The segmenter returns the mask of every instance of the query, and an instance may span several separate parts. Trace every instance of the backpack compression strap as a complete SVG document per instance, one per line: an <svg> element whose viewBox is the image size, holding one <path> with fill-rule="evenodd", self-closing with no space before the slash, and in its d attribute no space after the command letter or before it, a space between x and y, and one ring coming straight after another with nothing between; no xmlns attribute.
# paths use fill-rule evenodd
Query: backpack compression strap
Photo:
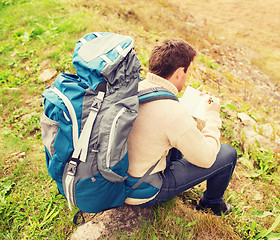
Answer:
<svg viewBox="0 0 280 240"><path fill-rule="evenodd" d="M138 92L138 96L139 100L140 103L144 103L153 101L158 100L167 99L171 99L177 101L179 101L177 97L175 95L164 88L162 87L155 87L153 88L149 88Z"/></svg>
<svg viewBox="0 0 280 240"><path fill-rule="evenodd" d="M162 87L153 87L155 88L151 88L143 90L139 92L138 93L139 102L141 103L145 103L157 100L168 99L179 101L177 97L175 95L164 88ZM141 177L137 183L132 186L132 189L136 189L141 183L143 183L155 168L160 161L161 157L145 174Z"/></svg>

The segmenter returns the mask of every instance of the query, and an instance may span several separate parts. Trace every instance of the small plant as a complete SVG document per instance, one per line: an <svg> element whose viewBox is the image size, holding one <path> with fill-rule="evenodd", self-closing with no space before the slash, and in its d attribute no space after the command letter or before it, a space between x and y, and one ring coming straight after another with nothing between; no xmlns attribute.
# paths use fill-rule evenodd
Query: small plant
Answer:
<svg viewBox="0 0 280 240"><path fill-rule="evenodd" d="M0 215L4 213L5 209L7 204L9 204L7 201L7 197L11 192L12 189L15 184L13 181L9 180L1 179L0 182Z"/></svg>
<svg viewBox="0 0 280 240"><path fill-rule="evenodd" d="M268 239L280 239L280 233L271 233L273 230L277 228L280 223L280 214L275 220L274 222L269 229L265 229L263 230L255 236L255 239L262 239L266 237Z"/></svg>
<svg viewBox="0 0 280 240"><path fill-rule="evenodd" d="M254 166L256 170L252 175L252 177L264 176L267 177L271 175L276 172L280 172L279 171L280 168L278 163L276 162L275 161L274 154L272 151L264 149L257 145L258 146L252 147L251 148L249 154L249 158L253 160Z"/></svg>
<svg viewBox="0 0 280 240"><path fill-rule="evenodd" d="M213 70L217 70L219 66L218 65L214 60L208 60L206 56L203 54L202 53L199 57L199 58L202 63L206 63L206 65L210 68L215 69Z"/></svg>
<svg viewBox="0 0 280 240"><path fill-rule="evenodd" d="M274 180L280 179L279 176L273 174L279 172L280 166L279 168L279 164L276 160L275 162L274 154L272 151L263 149L255 145L250 147L250 151L242 156L243 157L238 160L241 162L251 171L247 175L254 179L261 177L268 179L270 179L270 175Z"/></svg>

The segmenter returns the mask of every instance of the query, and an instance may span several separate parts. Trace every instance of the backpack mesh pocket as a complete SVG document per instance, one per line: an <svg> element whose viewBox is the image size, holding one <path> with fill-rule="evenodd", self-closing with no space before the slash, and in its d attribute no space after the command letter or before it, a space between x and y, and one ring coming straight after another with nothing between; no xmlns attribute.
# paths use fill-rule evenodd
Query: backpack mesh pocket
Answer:
<svg viewBox="0 0 280 240"><path fill-rule="evenodd" d="M54 142L56 138L59 128L59 123L49 118L43 113L41 117L41 128L43 143L48 151L52 159L55 151L54 146Z"/></svg>

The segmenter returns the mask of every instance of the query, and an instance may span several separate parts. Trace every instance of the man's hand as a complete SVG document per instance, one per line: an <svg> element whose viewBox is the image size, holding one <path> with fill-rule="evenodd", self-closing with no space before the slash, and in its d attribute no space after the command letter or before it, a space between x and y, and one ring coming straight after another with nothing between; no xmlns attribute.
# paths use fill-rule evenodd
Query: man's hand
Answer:
<svg viewBox="0 0 280 240"><path fill-rule="evenodd" d="M215 111L220 112L220 99L215 97L211 96L207 102L206 103L206 109L207 113L209 111Z"/></svg>
<svg viewBox="0 0 280 240"><path fill-rule="evenodd" d="M211 97L209 99L205 101L206 107L206 112L211 111L221 112L220 111L220 99L213 96L213 94L205 91L202 91L202 86L200 86L197 90L201 91L200 95L203 96L203 95L207 94Z"/></svg>

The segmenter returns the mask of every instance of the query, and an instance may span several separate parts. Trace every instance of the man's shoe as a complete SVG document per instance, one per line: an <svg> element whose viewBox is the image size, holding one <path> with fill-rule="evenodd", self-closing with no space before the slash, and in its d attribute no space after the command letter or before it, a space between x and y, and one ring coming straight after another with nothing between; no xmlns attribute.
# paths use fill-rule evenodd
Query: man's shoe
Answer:
<svg viewBox="0 0 280 240"><path fill-rule="evenodd" d="M232 209L232 206L229 204L224 202L217 204L209 204L205 203L202 199L199 202L199 203L196 208L198 210L208 210L210 209L215 215L220 216L221 216L223 212L223 214L226 215L230 213Z"/></svg>

